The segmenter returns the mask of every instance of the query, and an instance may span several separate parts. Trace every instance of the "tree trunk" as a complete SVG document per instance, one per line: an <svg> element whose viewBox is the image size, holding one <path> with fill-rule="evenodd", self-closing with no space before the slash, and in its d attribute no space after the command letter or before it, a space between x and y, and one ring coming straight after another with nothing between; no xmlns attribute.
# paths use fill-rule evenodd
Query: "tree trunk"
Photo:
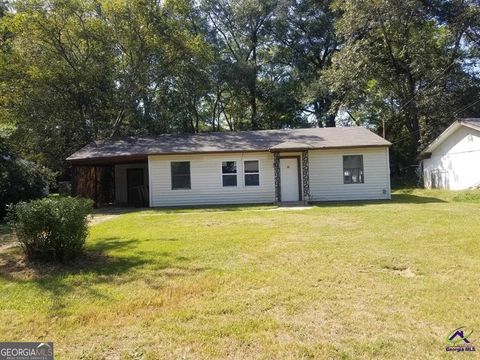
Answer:
<svg viewBox="0 0 480 360"><path fill-rule="evenodd" d="M257 36L256 32L254 32L251 39L252 41L252 59L253 67L251 76L250 87L250 95L251 117L251 121L252 129L255 130L259 129L259 126L257 116L257 103L256 101L257 91L256 87L257 83L257 55L256 51L257 43Z"/></svg>
<svg viewBox="0 0 480 360"><path fill-rule="evenodd" d="M411 155L414 160L418 154L420 143L420 137L419 116L418 112L415 98L416 94L415 90L416 88L416 82L411 73L412 72L407 73L408 94L408 98L406 101L406 105L408 102L407 111L407 116L408 116L406 120L409 125L408 128L410 132L411 138Z"/></svg>
<svg viewBox="0 0 480 360"><path fill-rule="evenodd" d="M313 104L315 116L317 120L317 124L320 128L324 127L322 119L322 113L320 105L318 101L317 101L313 103Z"/></svg>
<svg viewBox="0 0 480 360"><path fill-rule="evenodd" d="M336 108L334 113L330 113L330 111L332 107L332 100L329 98L324 98L323 100L324 104L324 108L323 108L325 116L325 126L328 127L335 127L336 125L335 120L338 109L337 110Z"/></svg>

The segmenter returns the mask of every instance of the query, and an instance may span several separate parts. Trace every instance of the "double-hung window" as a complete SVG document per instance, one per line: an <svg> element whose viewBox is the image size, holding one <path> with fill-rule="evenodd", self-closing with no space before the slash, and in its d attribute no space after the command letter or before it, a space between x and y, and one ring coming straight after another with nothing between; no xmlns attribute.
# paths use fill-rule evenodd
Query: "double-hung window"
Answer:
<svg viewBox="0 0 480 360"><path fill-rule="evenodd" d="M343 168L344 184L364 183L364 172L363 159L363 155L349 155L347 156L343 156Z"/></svg>
<svg viewBox="0 0 480 360"><path fill-rule="evenodd" d="M223 187L233 187L237 186L237 166L236 161L223 161L222 164L222 181Z"/></svg>
<svg viewBox="0 0 480 360"><path fill-rule="evenodd" d="M171 178L172 190L187 189L191 189L190 166L190 161L176 161L171 163Z"/></svg>
<svg viewBox="0 0 480 360"><path fill-rule="evenodd" d="M248 161L244 161L244 178L245 176L244 182L245 186L259 186L259 161L257 160L246 160Z"/></svg>

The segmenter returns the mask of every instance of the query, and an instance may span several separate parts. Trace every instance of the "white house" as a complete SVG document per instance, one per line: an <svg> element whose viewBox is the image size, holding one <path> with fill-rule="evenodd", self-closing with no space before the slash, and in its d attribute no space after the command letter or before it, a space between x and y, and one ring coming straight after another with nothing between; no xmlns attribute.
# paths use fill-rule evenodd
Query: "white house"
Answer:
<svg viewBox="0 0 480 360"><path fill-rule="evenodd" d="M74 172L73 193L94 198L98 203L135 204L140 206L163 207L218 204L306 202L351 200L390 199L389 142L362 127L345 127L341 128L313 128L305 129L207 133L183 135L161 135L153 137L112 139L91 143L66 159L72 164Z"/></svg>
<svg viewBox="0 0 480 360"><path fill-rule="evenodd" d="M472 188L480 186L480 118L467 118L456 121L449 127L421 153L424 184L425 188L435 188L457 190Z"/></svg>

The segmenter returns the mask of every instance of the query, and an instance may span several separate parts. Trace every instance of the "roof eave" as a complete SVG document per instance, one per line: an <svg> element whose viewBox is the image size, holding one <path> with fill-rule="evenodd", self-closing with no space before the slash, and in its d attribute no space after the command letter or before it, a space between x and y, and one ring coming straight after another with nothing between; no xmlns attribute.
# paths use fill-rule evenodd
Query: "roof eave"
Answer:
<svg viewBox="0 0 480 360"><path fill-rule="evenodd" d="M458 120L459 123L464 126L475 130L480 131L480 126L477 126L468 122L466 122L462 120Z"/></svg>
<svg viewBox="0 0 480 360"><path fill-rule="evenodd" d="M347 146L310 147L275 149L263 149L241 150L217 151L213 151L203 152L199 151L193 152L177 152L151 153L128 155L107 156L75 158L71 156L65 160L72 165L83 165L105 163L116 163L138 161L144 161L150 156L177 155L211 154L232 153L241 153L264 152L270 151L271 152L295 152L307 150L319 150L338 149L367 148L390 147L390 143L386 144L378 144Z"/></svg>
<svg viewBox="0 0 480 360"><path fill-rule="evenodd" d="M431 153L447 139L449 135L461 127L459 126L466 125L461 122L461 120L457 120L452 124L445 130L434 140L418 155L418 159L422 158L426 158L425 156L431 155Z"/></svg>
<svg viewBox="0 0 480 360"><path fill-rule="evenodd" d="M332 146L328 146L320 147L322 146L313 147L309 147L287 148L270 148L269 151L273 153L274 152L295 152L309 150L319 150L340 149L344 149L367 148L389 147L392 145L389 141L388 144L381 144L359 145L346 145Z"/></svg>

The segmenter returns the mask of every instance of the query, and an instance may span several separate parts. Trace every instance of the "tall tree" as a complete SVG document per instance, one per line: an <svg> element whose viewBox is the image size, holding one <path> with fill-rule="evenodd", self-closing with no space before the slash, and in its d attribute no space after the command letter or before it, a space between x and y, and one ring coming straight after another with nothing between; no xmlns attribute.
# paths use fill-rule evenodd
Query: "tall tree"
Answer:
<svg viewBox="0 0 480 360"><path fill-rule="evenodd" d="M238 97L245 93L248 98L250 117L250 127L255 130L261 127L258 111L258 78L266 59L264 57L269 41L268 25L274 14L277 2L269 0L256 1L252 0L245 1L229 0L204 0L203 9L216 32L217 36L218 51L222 54L222 60L230 64L228 73L224 74L227 81L234 87L240 88L234 93Z"/></svg>
<svg viewBox="0 0 480 360"><path fill-rule="evenodd" d="M452 122L455 94L470 82L470 87L476 81L465 72L463 66L466 54L467 34L478 16L479 6L471 2L457 2L456 12L447 20L439 22L438 14L446 11L450 2L419 2L415 0L395 1L391 0L369 1L348 1L338 0L335 6L343 14L337 25L337 32L346 42L334 57L332 67L329 72L330 85L339 97L338 103L354 114L353 118L376 128L380 133L384 130L388 138L394 142L394 158L398 164L412 165L431 128L440 129L443 123Z"/></svg>
<svg viewBox="0 0 480 360"><path fill-rule="evenodd" d="M318 126L335 126L335 119L338 109L333 100L334 94L330 90L324 78L324 71L330 67L332 57L339 48L340 43L336 35L334 26L338 17L338 13L332 10L332 0L287 0L280 9L273 27L275 38L279 48L276 58L273 62L278 66L287 66L292 74L299 83L298 97L303 106L302 111L314 115Z"/></svg>
<svg viewBox="0 0 480 360"><path fill-rule="evenodd" d="M25 156L58 170L66 169L64 159L73 151L95 139L113 136L144 134L178 131L197 131L200 126L196 111L200 108L201 98L208 95L203 87L206 67L210 66L211 52L202 35L195 32L192 23L192 2L173 0L161 4L155 0L114 1L92 0L43 1L37 0L19 0L14 3L16 10L0 22L14 34L10 42L11 51L3 58L0 68L1 81L0 94L2 113L0 121L13 123L15 130L12 136L19 145Z"/></svg>

